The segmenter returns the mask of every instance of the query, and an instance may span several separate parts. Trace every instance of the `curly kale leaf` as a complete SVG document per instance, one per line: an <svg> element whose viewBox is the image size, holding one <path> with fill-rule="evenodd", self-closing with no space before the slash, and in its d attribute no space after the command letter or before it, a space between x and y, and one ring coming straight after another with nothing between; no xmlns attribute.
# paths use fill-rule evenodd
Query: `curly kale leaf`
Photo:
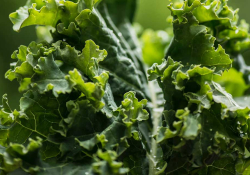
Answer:
<svg viewBox="0 0 250 175"><path fill-rule="evenodd" d="M187 68L179 62L175 62L170 58L161 65L154 65L149 71L150 79L157 79L160 86L163 90L164 96L166 101L165 106L164 117L162 122L162 126L158 129L157 142L162 145L163 149L167 149L176 153L167 155L166 159L172 159L175 161L175 156L182 155L185 163L185 172L191 172L197 169L203 169L203 165L209 167L215 162L222 159L221 156L225 154L235 154L231 164L236 165L235 160L241 159L241 155L245 155L248 143L248 129L249 118L248 116L250 112L249 108L240 107L233 99L231 95L226 92L221 86L213 81L213 74L215 74L215 69L192 65ZM195 164L198 168L191 168L191 164ZM171 168L166 170L172 172Z"/></svg>
<svg viewBox="0 0 250 175"><path fill-rule="evenodd" d="M105 60L100 63L101 68L109 71L110 75L109 81L114 95L117 102L121 101L121 94L124 94L130 90L135 91L143 98L149 98L148 92L146 86L146 77L140 53L138 51L138 44L133 30L130 23L134 12L133 8L129 8L135 6L135 1L133 2L127 0L122 2L104 1L99 4L99 1L87 0L79 0L78 2L66 1L55 1L53 0L42 3L40 9L35 6L41 1L37 1L27 4L9 16L14 24L14 29L18 30L25 26L36 25L47 25L57 28L53 35L55 40L66 40L71 46L75 46L78 50L82 50L85 42L90 39L92 40L102 48L106 49L109 54ZM120 6L126 5L127 7L118 25L117 19L115 19L114 14ZM47 18L54 19L52 20L44 20ZM128 38L133 34L134 38ZM107 10L110 9L110 14ZM97 9L97 4L99 5Z"/></svg>

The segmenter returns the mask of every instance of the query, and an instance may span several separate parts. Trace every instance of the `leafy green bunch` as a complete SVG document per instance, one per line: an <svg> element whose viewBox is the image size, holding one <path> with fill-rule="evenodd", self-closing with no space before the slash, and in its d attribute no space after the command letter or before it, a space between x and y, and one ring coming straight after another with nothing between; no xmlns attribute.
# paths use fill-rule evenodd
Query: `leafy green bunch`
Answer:
<svg viewBox="0 0 250 175"><path fill-rule="evenodd" d="M249 25L244 21L238 22L237 11L227 6L227 0L188 0L170 4L169 8L172 15L173 30L157 31L148 30L140 34L136 33L132 24L137 4L136 0L29 0L25 5L9 16L16 32L27 26L36 25L39 42L32 42L27 46L22 46L10 56L15 60L5 75L7 79L19 81L19 91L23 93L19 110L13 110L8 103L7 95L4 95L0 109L0 173L14 175L30 174L105 175L119 175L124 174L139 175L182 174L204 175L217 174L229 175L249 173L250 159L250 109L247 102L249 98L250 68L245 64L242 53L250 48ZM146 64L153 66L145 71ZM235 84L232 78L239 80Z"/></svg>

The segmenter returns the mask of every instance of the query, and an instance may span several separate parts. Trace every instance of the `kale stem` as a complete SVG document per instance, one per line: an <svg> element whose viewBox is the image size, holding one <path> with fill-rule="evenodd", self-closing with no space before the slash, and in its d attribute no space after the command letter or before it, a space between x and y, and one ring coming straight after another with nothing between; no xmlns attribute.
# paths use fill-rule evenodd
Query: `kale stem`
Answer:
<svg viewBox="0 0 250 175"><path fill-rule="evenodd" d="M157 112L158 107L157 102L157 97L155 92L154 83L155 82L149 82L149 88L151 95L152 102L153 106L152 115L153 126L152 133L153 136L157 134L157 130L159 125L159 120L160 114L158 110ZM149 175L155 175L156 173L156 166L157 162L156 160L157 148L157 144L156 140L152 137L151 142L151 152L149 156Z"/></svg>

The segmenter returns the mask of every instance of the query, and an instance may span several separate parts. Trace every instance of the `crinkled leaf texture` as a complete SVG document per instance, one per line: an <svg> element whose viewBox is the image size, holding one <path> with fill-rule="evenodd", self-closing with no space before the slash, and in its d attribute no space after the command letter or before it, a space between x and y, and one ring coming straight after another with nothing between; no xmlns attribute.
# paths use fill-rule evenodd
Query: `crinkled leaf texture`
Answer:
<svg viewBox="0 0 250 175"><path fill-rule="evenodd" d="M227 54L229 54L230 58L233 59L233 67L238 71L243 73L243 76L247 84L249 84L249 74L250 70L249 66L245 63L242 53L250 49L249 30L249 25L243 20L239 21L238 9L235 10L228 6L226 0L207 0L203 1L199 0L186 0L181 8L174 8L174 5L172 3L169 7L175 19L179 19L181 22L185 21L185 14L192 13L195 18L200 25L206 26L208 33L213 36L216 40L216 47L220 45L224 48ZM234 90L237 91L237 89Z"/></svg>
<svg viewBox="0 0 250 175"><path fill-rule="evenodd" d="M148 39L156 39L155 45L145 39L147 32L142 38L144 44L143 55L148 65L160 61L167 45L166 55L161 64L154 64L148 71L148 79L154 83L148 83L138 40L132 25L136 7L136 0L28 0L27 4L10 15L14 30L19 31L25 26L37 25L38 43L32 42L27 46L21 46L11 56L14 61L5 76L11 81L16 80L20 83L19 91L23 93L19 110L12 110L8 103L7 95L3 96L2 106L0 106L0 174L36 174L40 175L55 174L79 175L86 174L116 175L127 174L135 175L182 174L197 174L201 175L220 174L226 175L247 173L250 162L249 146L250 124L249 96L243 97L249 87L249 68L245 63L241 53L250 48L248 25L243 21L238 25L238 13L227 6L227 0L184 0L182 7L171 4L169 8L173 17L173 32L157 38L160 31ZM239 78L238 82L231 82L231 76ZM233 64L234 69L229 70ZM221 85L227 86L225 90ZM234 92L239 85L238 91ZM238 98L234 101L233 96Z"/></svg>
<svg viewBox="0 0 250 175"><path fill-rule="evenodd" d="M186 0L181 8L175 9L172 4L169 7L174 17L173 22L173 27L174 37L167 51L166 58L161 65L154 64L148 71L149 75L149 80L157 80L159 85L163 90L165 102L163 116L157 132L154 136L164 152L164 158L168 163L166 170L166 174L243 174L244 170L249 166L249 115L250 111L247 105L240 105L234 101L232 95L225 91L220 84L216 83L214 78L223 73L231 68L231 58L235 58L235 52L230 52L234 48L228 44L233 40L233 34L224 32L238 32L243 24L237 27L237 12L232 10L227 6L226 1L212 1ZM244 37L248 37L242 33L238 36ZM241 96L247 88L244 88L240 94ZM222 78L221 84L227 80ZM243 51L239 49L236 55ZM235 70L238 76L243 76ZM241 67L242 72L246 70ZM247 85L244 81L240 83ZM232 38L228 38L231 34Z"/></svg>
<svg viewBox="0 0 250 175"><path fill-rule="evenodd" d="M246 91L249 81L249 68L245 64L241 53L248 48L246 42L249 36L248 31L248 25L243 21L238 25L238 19L237 12L227 6L227 1L214 1L186 0L181 8L175 9L173 5L169 6L173 16L173 28L174 36L172 41L169 46L164 62L160 65L154 65L148 70L150 80L157 80L159 85L162 89L164 94L165 103L163 116L160 122L157 132L154 136L161 147L164 153L163 159L168 163L165 174L248 174L249 158L249 104L248 97L237 98L237 104L233 99L231 95L224 90L216 81L222 84L226 85L226 90L234 93L233 96L241 96L250 92ZM233 87L230 81L233 77L226 79L226 71L231 68L232 59L234 59L234 65L235 69L232 70L239 80L242 90L237 86ZM222 78L218 81L218 74L223 74ZM245 82L241 80L244 78Z"/></svg>
<svg viewBox="0 0 250 175"><path fill-rule="evenodd" d="M231 95L226 92L218 83L213 82L213 74L215 74L215 69L211 69L204 67L191 65L188 69L179 62L176 62L169 58L161 65L154 65L149 71L150 79L157 78L160 86L162 87L166 101L164 115L162 119L162 125L158 130L156 137L157 143L161 144L162 148L167 151L165 159L169 159L167 170L168 174L174 174L178 173L191 174L199 171L204 172L206 167L206 172L214 172L219 173L221 170L226 172L230 170L233 175L238 171L236 166L238 161L245 160L242 156L246 154L247 149L249 132L248 128L250 111L248 107L244 108L239 106L233 99ZM224 156L229 155L233 157L226 158L229 164L221 165ZM214 164L218 164L219 167L213 169ZM220 166L227 170L220 169ZM179 165L175 165L177 160ZM194 165L197 167L192 167Z"/></svg>
<svg viewBox="0 0 250 175"><path fill-rule="evenodd" d="M76 174L82 174L86 173L93 174L97 173L100 174L124 174L128 172L129 168L133 169L134 165L132 160L133 156L144 156L146 159L146 151L142 144L142 135L143 129L140 128L148 118L148 113L144 108L147 102L146 100L138 101L134 92L129 92L124 95L124 99L121 106L114 111L111 117L107 116L104 111L98 111L92 103L81 91L75 89L74 92L59 95L56 98L52 91L45 92L41 95L39 91L31 90L24 94L20 102L21 111L11 111L5 96L3 101L4 105L1 111L1 150L0 154L1 160L1 166L3 173L19 173L23 172L30 174L56 174L62 172ZM122 156L125 160L122 162L117 161L118 156ZM143 161L145 165L139 165L147 167L147 162ZM145 171L145 169L138 169L138 171ZM136 144L136 150L133 148Z"/></svg>
<svg viewBox="0 0 250 175"><path fill-rule="evenodd" d="M36 29L41 43L32 42L27 46L22 46L10 56L15 60L5 75L10 81L17 80L20 85L18 90L24 94L20 101L20 110L12 110L8 104L7 96L3 96L3 104L0 108L0 130L1 134L0 145L0 170L2 174L104 174L112 174L117 175L130 173L135 174L148 174L149 164L147 157L150 151L150 138L149 134L151 127L146 99L150 100L147 85L146 75L142 61L137 38L131 24L135 11L136 1L125 0L121 1L77 0L68 1L64 0L29 0L26 5L10 15L14 30L19 31L24 27L34 25L42 25ZM118 19L116 15L118 9L123 9L124 13ZM52 31L48 38L48 29Z"/></svg>

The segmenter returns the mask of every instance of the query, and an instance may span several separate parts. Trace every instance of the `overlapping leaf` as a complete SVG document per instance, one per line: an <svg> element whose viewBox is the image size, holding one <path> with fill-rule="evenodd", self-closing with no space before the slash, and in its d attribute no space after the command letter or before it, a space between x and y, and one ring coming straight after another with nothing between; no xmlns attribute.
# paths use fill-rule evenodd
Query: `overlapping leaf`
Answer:
<svg viewBox="0 0 250 175"><path fill-rule="evenodd" d="M158 81L163 90L166 102L163 122L163 126L159 128L157 138L158 143L161 143L164 147L168 146L170 150L181 153L188 163L193 163L202 168L207 159L211 159L212 163L217 159L212 156L232 152L236 152L243 155L245 152L248 133L246 129L249 121L248 116L250 111L249 108L240 107L233 99L231 95L226 92L221 86L213 81L213 74L215 73L215 69L210 69L206 67L195 66L193 65L187 68L180 63L169 58L161 66L154 65L149 71L150 79L158 79ZM195 169L188 166L183 172L195 171ZM205 163L206 167L210 165L210 163ZM189 160L188 155L193 158ZM234 159L241 158L239 157L234 157ZM170 159L174 154L169 156ZM171 172L173 170L166 170Z"/></svg>
<svg viewBox="0 0 250 175"><path fill-rule="evenodd" d="M229 55L226 54L224 49L219 45L217 49L215 49L214 44L215 38L211 35L207 33L206 25L199 25L197 20L192 13L187 13L182 17L184 18L182 22L178 19L174 21L174 36L173 40L168 49L167 53L167 57L170 56L177 61L182 61L184 65L188 65L195 64L210 67L216 67L217 71L228 69L231 67L231 61Z"/></svg>
<svg viewBox="0 0 250 175"><path fill-rule="evenodd" d="M248 79L249 71L249 67L245 63L244 58L243 60L241 54L245 51L249 50L249 25L243 20L239 21L238 13L238 9L234 10L228 6L227 1L223 0L202 1L198 0L192 1L194 0L186 0L181 8L174 8L173 4L169 6L169 8L174 16L181 22L185 19L185 15L188 13L192 13L200 25L206 26L209 34L213 35L216 39L216 48L218 43L224 48L227 54L229 54L231 59L234 59L234 63L233 65L236 69L244 74L246 83L249 84L249 77Z"/></svg>
<svg viewBox="0 0 250 175"><path fill-rule="evenodd" d="M138 46L136 36L130 24L134 11L130 9L130 6L135 7L135 0L134 2L126 0L121 2L106 1L100 4L98 10L95 7L99 1L85 0L81 0L76 3L69 1L59 1L59 2L53 0L51 1L47 1L38 11L35 7L29 8L28 5L9 16L14 24L14 29L18 28L17 30L23 27L31 25L51 25L57 29L54 35L54 39L66 40L70 45L74 46L79 50L83 49L83 45L85 41L90 39L103 48L109 53L107 58L100 64L102 68L110 72L111 79L109 79L115 99L119 99L117 102L121 100L121 96L118 94L123 94L131 90L136 91L142 98L149 97L147 90L148 89L141 85L146 83L146 77L141 60L140 52L138 52ZM126 4L127 8L122 16L121 20L115 19L114 11L119 7ZM38 19L47 15L49 15L48 11L53 14L52 21L46 19L46 22L42 22L45 18L41 20ZM107 7L112 11L109 14ZM121 26L121 32L119 31L118 27ZM119 90L115 87L119 85ZM126 39L131 40L127 43ZM112 20L116 21L114 25ZM20 18L24 15L24 19ZM110 15L111 14L112 19L111 21ZM130 38L133 34L134 37ZM34 17L37 20L33 20ZM115 24L118 25L116 28Z"/></svg>
<svg viewBox="0 0 250 175"><path fill-rule="evenodd" d="M59 41L59 42L52 44L52 47L32 42L28 47L22 46L12 55L14 59L17 59L15 66L6 73L6 77L11 80L17 78L20 83L20 87L19 90L36 89L41 93L43 93L52 90L55 97L62 93L70 93L74 89L81 91L93 104L96 108L98 110L102 109L104 105L102 99L109 76L105 71L101 72L99 69L98 63L103 60L107 54L105 50L99 50L99 47L92 41L86 41L85 47L81 53L65 43ZM88 76L92 80L91 82L86 82Z"/></svg>
<svg viewBox="0 0 250 175"><path fill-rule="evenodd" d="M143 109L146 104L145 100L139 102L135 97L133 92L126 93L121 107L114 113L114 117L110 119L102 113L97 113L93 105L82 97L77 92L65 95L60 94L58 98L52 98L52 93L48 92L43 95L29 91L25 95L21 100L21 112L12 112L5 101L5 105L0 112L5 112L5 116L1 114L1 133L6 133L1 144L9 146L2 148L2 156L9 156L5 152L11 154L10 162L8 157L2 158L8 164L1 164L4 172L10 172L18 170L36 174L51 173L55 173L64 168L71 167L77 172L90 172L103 173L102 169L109 168L110 173L119 174L125 174L129 169L123 169L121 163L115 162L111 162L116 154L125 156L129 156L130 151L125 151L129 149L128 138L140 142L143 140L139 126L139 122L142 122L148 119L148 115L147 110ZM94 155L98 148L106 149L108 153L102 153L98 150L98 156L104 160L94 159L98 161L90 166L86 156ZM24 150L19 154L12 154L7 151L13 147L17 150ZM29 139L36 139L37 137L42 138L37 142L33 141L29 144ZM85 162L81 166L77 168L77 160ZM14 115L10 122L4 122L5 119L9 119L10 115ZM55 165L48 160L56 159ZM22 145L29 145L27 151ZM33 150L31 144L38 145ZM22 154L30 158L26 163L26 158ZM108 168L105 161L107 161L111 167ZM109 151L116 147L116 152Z"/></svg>
<svg viewBox="0 0 250 175"><path fill-rule="evenodd" d="M25 93L21 99L19 111L10 109L6 96L3 97L3 104L0 108L0 168L2 174L84 174L143 174L242 174L249 165L249 116L250 112L249 105L235 102L231 94L225 91L220 84L227 85L226 90L233 92L235 87L229 88L230 81L225 79L224 71L230 69L234 58L234 76L241 78L240 84L244 86L233 96L240 96L246 93L250 69L245 64L240 52L250 49L248 26L243 20L239 26L237 11L227 7L227 0L185 0L181 5L169 5L173 18L173 38L171 43L162 42L155 50L156 54L152 56L147 52L142 52L154 63L153 56L161 58L165 48L169 44L166 56L161 65L154 64L148 71L150 80L157 80L162 92L152 93L152 101L146 106L149 96L148 89L155 91L154 84L147 84L142 57L136 35L132 27L137 2L133 0L29 0L26 5L10 15L15 30L32 25L41 25L38 29L39 39L50 43L32 43L28 46L22 46L11 55L15 61L5 76L10 80L17 79L20 84L19 90ZM163 114L161 106L164 100L157 94L163 94L165 100ZM223 74L222 78L218 78L218 74ZM220 85L214 81L215 76ZM243 97L237 99L241 102ZM146 107L150 109L148 114Z"/></svg>

